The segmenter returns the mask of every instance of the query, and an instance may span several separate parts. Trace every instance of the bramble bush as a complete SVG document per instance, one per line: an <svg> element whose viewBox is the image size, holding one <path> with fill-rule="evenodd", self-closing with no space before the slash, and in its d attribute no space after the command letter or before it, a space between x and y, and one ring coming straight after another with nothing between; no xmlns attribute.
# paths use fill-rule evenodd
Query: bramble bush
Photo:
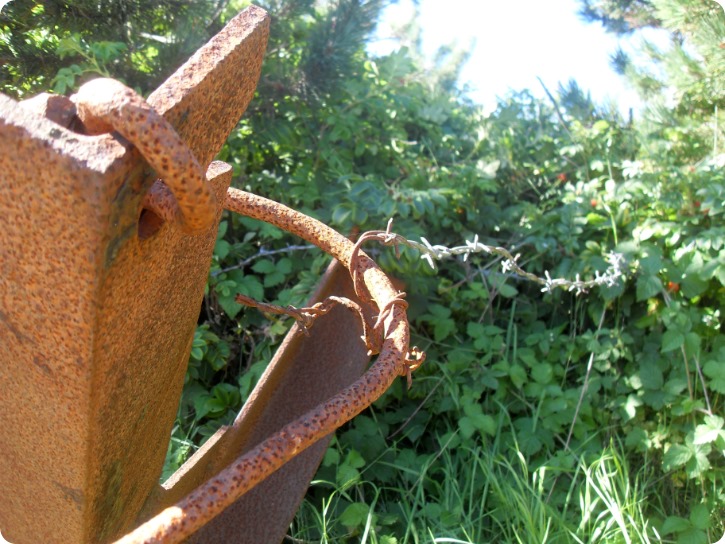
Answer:
<svg viewBox="0 0 725 544"><path fill-rule="evenodd" d="M540 287L503 271L499 261L478 255L442 264L435 273L412 251L371 250L386 269L406 281L415 340L429 355L410 392L398 383L368 412L340 431L293 527L304 540L370 539L407 541L443 536L481 543L507 535L510 540L561 542L671 539L693 543L714 537L723 505L722 474L725 430L721 419L725 344L721 331L724 276L722 157L714 147L703 147L701 135L674 129L653 132L650 118L637 125L593 104L573 82L558 89L556 106L523 92L505 97L488 117L458 93L425 75L412 54L405 49L375 60L361 53L355 69L323 95L287 88L272 110L259 103L230 139L223 157L236 165L247 188L313 214L344 232L380 228L393 216L397 233L455 246L478 235L484 243L509 247L526 270L555 277L591 277L607 268L606 255L613 250L626 260L626 278L614 287L599 287L580 297L560 290L543 294ZM267 60L268 74L295 72L286 59L305 58L303 37L271 47L286 54ZM298 284L291 277L281 290L265 289L264 298L285 305ZM525 511L542 516L537 523L508 511L529 495ZM257 247L282 248L295 242L268 238ZM317 253L306 250L292 260L320 263ZM616 508L632 510L619 520ZM307 31L327 22L321 16ZM500 489L490 492L492 476ZM483 465L479 473L466 462Z"/></svg>
<svg viewBox="0 0 725 544"><path fill-rule="evenodd" d="M406 283L414 341L429 354L408 391L401 379L371 408L337 432L289 534L304 541L448 542L713 542L721 534L725 500L723 484L725 361L722 309L725 301L725 159L718 146L723 142L722 88L696 86L679 93L677 82L665 81L679 101L668 110L654 104L634 122L598 105L571 81L543 101L525 91L504 96L488 116L453 85L457 66L423 67L418 50L405 48L375 59L365 51L365 41L383 3L340 1L321 7L312 1L270 1L265 4L275 19L257 96L219 155L234 167L234 184L313 215L344 233L383 228L392 216L396 233L454 247L478 236L482 243L509 248L522 268L539 276L591 278L607 269L609 253L622 255L624 276L616 285L595 287L587 293L547 290L511 272L500 258L481 254L440 262L433 271L414 249L404 248L399 259L390 248L366 246L377 262ZM231 214L222 219L164 478L174 471L205 438L233 419L291 324L286 319L243 308L233 300L237 293L281 305L303 305L329 261L324 254L265 224ZM693 33L692 22L666 16L661 5L704 8L707 0L687 2L655 1L664 28ZM113 74L121 47L96 53L104 35L78 41ZM702 82L716 82L722 68L702 49ZM244 2L231 2L210 28L237 12ZM64 78L63 64L56 79L71 90L78 80ZM675 41L676 55L687 54Z"/></svg>

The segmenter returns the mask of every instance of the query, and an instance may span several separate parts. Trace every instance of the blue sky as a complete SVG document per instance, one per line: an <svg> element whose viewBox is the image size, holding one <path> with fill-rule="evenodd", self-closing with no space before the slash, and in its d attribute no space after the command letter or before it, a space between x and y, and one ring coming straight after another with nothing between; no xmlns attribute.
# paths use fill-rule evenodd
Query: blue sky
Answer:
<svg viewBox="0 0 725 544"><path fill-rule="evenodd" d="M424 51L431 55L440 45L456 42L459 46L472 49L472 54L460 78L472 87L471 97L490 111L495 105L495 99L510 89L518 90L527 88L539 96L545 95L537 77L541 78L550 90L555 91L559 83L573 78L599 102L612 97L624 113L631 107L636 111L640 104L636 95L609 66L609 57L620 43L626 49L639 41L639 37L622 40L605 32L601 25L584 23L577 15L578 5L577 0L420 0L420 20ZM379 39L372 50L383 52L393 44L384 38L390 35L390 26L413 17L412 0L401 0L397 5L389 7L378 30Z"/></svg>

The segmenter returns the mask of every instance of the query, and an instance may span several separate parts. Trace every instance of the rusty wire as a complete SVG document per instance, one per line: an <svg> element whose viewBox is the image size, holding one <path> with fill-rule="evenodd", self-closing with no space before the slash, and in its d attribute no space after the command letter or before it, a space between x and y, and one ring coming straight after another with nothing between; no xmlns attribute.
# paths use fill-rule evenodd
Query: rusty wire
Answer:
<svg viewBox="0 0 725 544"><path fill-rule="evenodd" d="M178 223L185 232L194 233L206 230L214 223L216 212L216 199L196 158L169 123L160 115L137 93L116 80L104 78L99 78L84 84L71 99L76 105L77 113L88 134L103 134L115 130L135 146L164 182L156 181L146 196L143 204L165 220Z"/></svg>
<svg viewBox="0 0 725 544"><path fill-rule="evenodd" d="M319 317L328 314L335 306L340 305L354 312L359 316L363 329L363 338L369 351L368 355L378 354L382 338L378 339L379 328L369 323L361 306L356 302L346 297L336 296L329 296L309 307L298 308L290 305L284 306L261 302L242 294L236 294L235 301L239 304L255 308L266 313L285 315L293 318L306 336L309 336L311 328Z"/></svg>
<svg viewBox="0 0 725 544"><path fill-rule="evenodd" d="M231 187L227 193L224 207L237 213L273 224L316 245L340 261L358 281L357 294L363 300L372 300L379 310L376 323L372 328L381 332L381 343L372 349L380 353L376 361L365 374L344 390L305 414L241 456L230 465L175 505L166 509L121 539L115 544L166 543L180 542L198 530L241 496L298 454L354 417L382 395L397 377L406 376L410 381L410 373L423 362L425 355L416 348L409 349L409 330L403 294L396 292L388 278L370 258L360 250L360 245L371 237L362 236L356 244L320 222L278 203ZM377 343L368 339L369 344Z"/></svg>

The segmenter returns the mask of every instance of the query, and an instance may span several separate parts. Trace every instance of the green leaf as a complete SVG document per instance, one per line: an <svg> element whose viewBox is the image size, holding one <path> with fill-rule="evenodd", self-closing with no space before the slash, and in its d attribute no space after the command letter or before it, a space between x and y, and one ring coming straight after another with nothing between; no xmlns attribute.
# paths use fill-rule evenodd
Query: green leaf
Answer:
<svg viewBox="0 0 725 544"><path fill-rule="evenodd" d="M592 125L592 129L593 133L597 134L601 134L605 132L609 129L610 125L606 120L598 120Z"/></svg>
<svg viewBox="0 0 725 544"><path fill-rule="evenodd" d="M217 240L221 240L225 235L227 231L228 227L228 223L225 219L225 221L221 221L218 228L217 236Z"/></svg>
<svg viewBox="0 0 725 544"><path fill-rule="evenodd" d="M663 354L664 353L675 350L679 348L684 345L685 337L680 331L676 330L668 330L663 334L662 341L662 346L661 350Z"/></svg>
<svg viewBox="0 0 725 544"><path fill-rule="evenodd" d="M708 383L708 387L714 391L725 395L725 362L722 360L716 360L710 359L703 366L703 373L709 378ZM721 350L722 353L725 350Z"/></svg>
<svg viewBox="0 0 725 544"><path fill-rule="evenodd" d="M709 282L702 279L702 273L704 266L704 257L700 252L696 251L692 254L690 264L688 265L680 283L682 293L689 298L693 298L702 294L708 289Z"/></svg>
<svg viewBox="0 0 725 544"><path fill-rule="evenodd" d="M693 444L698 445L711 443L716 441L721 436L725 436L725 432L722 428L724 423L723 419L717 416L707 416L704 424L699 425L695 428Z"/></svg>
<svg viewBox="0 0 725 544"><path fill-rule="evenodd" d="M287 277L282 273L276 269L272 272L267 274L263 278L263 283L264 287L272 287L283 283Z"/></svg>
<svg viewBox="0 0 725 544"><path fill-rule="evenodd" d="M715 429L722 430L725 425L725 419L719 416L715 415L706 415L705 418L705 424L709 427Z"/></svg>
<svg viewBox="0 0 725 544"><path fill-rule="evenodd" d="M706 291L708 287L708 282L701 279L695 275L685 275L680 284L681 290L684 296L688 297L690 299L700 295Z"/></svg>
<svg viewBox="0 0 725 544"><path fill-rule="evenodd" d="M192 358L200 362L203 358L204 353L202 348L198 347L192 347L192 349L190 355Z"/></svg>
<svg viewBox="0 0 725 544"><path fill-rule="evenodd" d="M664 535L675 533L679 533L689 529L692 526L689 520L681 517L675 516L670 516L665 519L660 532Z"/></svg>
<svg viewBox="0 0 725 544"><path fill-rule="evenodd" d="M661 292L663 288L661 281L657 276L651 275L641 275L637 278L636 287L636 299L638 302L646 300L653 297Z"/></svg>
<svg viewBox="0 0 725 544"><path fill-rule="evenodd" d="M509 376L513 384L517 388L521 388L528 381L528 377L526 371L523 366L516 364L512 364L509 369Z"/></svg>
<svg viewBox="0 0 725 544"><path fill-rule="evenodd" d="M461 433L464 438L468 439L472 437L476 430L476 427L471 417L466 416L462 416L458 421L458 427Z"/></svg>
<svg viewBox="0 0 725 544"><path fill-rule="evenodd" d="M359 452L353 449L354 450L350 450L344 462L346 464L355 468L362 468L365 464L365 460Z"/></svg>
<svg viewBox="0 0 725 544"><path fill-rule="evenodd" d="M368 516L371 511L371 507L364 503L360 502L356 502L347 506L340 516L339 521L347 528L351 529L363 526L366 522Z"/></svg>
<svg viewBox="0 0 725 544"><path fill-rule="evenodd" d="M292 263L291 259L287 258L281 258L276 264L276 268L279 273L284 274L289 274L292 270Z"/></svg>
<svg viewBox="0 0 725 544"><path fill-rule="evenodd" d="M447 318L451 316L451 312L450 308L435 303L428 306L428 310L431 314L437 318L441 318L443 319Z"/></svg>
<svg viewBox="0 0 725 544"><path fill-rule="evenodd" d="M322 465L328 467L337 465L340 461L341 456L339 450L336 445L333 444L327 449L323 458Z"/></svg>
<svg viewBox="0 0 725 544"><path fill-rule="evenodd" d="M491 436L496 436L497 427L496 422L492 415L484 414L477 418L476 424L478 429L482 432Z"/></svg>
<svg viewBox="0 0 725 544"><path fill-rule="evenodd" d="M484 325L480 323L474 322L468 322L466 329L468 336L474 338L479 338L485 334L484 329Z"/></svg>
<svg viewBox="0 0 725 544"><path fill-rule="evenodd" d="M81 36L77 33L73 33L71 36L60 39L56 47L56 52L61 59L63 59L69 55L75 55L82 52L83 48L81 45Z"/></svg>
<svg viewBox="0 0 725 544"><path fill-rule="evenodd" d="M436 321L434 325L434 338L437 343L445 339L449 336L456 330L456 326L455 322L451 319L441 319Z"/></svg>
<svg viewBox="0 0 725 544"><path fill-rule="evenodd" d="M336 483L341 487L346 487L359 481L360 477L360 472L355 468L348 464L344 463L339 465L337 470L336 477Z"/></svg>
<svg viewBox="0 0 725 544"><path fill-rule="evenodd" d="M252 270L260 274L268 274L274 272L276 269L274 262L270 260L266 259L261 259L256 261L254 265L252 266Z"/></svg>
<svg viewBox="0 0 725 544"><path fill-rule="evenodd" d="M650 448L652 443L645 430L639 427L634 427L627 435L625 443L627 447L631 447L641 452L645 452Z"/></svg>
<svg viewBox="0 0 725 544"><path fill-rule="evenodd" d="M703 444L701 445L693 445L694 450L693 454L686 464L686 471L689 478L698 478L709 469L711 465L708 456L712 449L709 444Z"/></svg>
<svg viewBox="0 0 725 544"><path fill-rule="evenodd" d="M352 214L352 209L350 209L349 205L344 205L342 204L334 207L331 220L334 224L341 225L345 224L345 223Z"/></svg>
<svg viewBox="0 0 725 544"><path fill-rule="evenodd" d="M688 332L685 336L685 347L686 353L690 356L695 357L699 359L701 340L700 336L694 332Z"/></svg>
<svg viewBox="0 0 725 544"><path fill-rule="evenodd" d="M99 59L102 63L106 63L119 57L127 48L125 43L121 42L100 41L98 42L94 42L90 44L90 50L93 55Z"/></svg>
<svg viewBox="0 0 725 544"><path fill-rule="evenodd" d="M236 294L229 293L228 295L219 295L218 300L219 304L225 313L228 317L233 319L241 310L242 306L235 301Z"/></svg>
<svg viewBox="0 0 725 544"><path fill-rule="evenodd" d="M499 294L505 298L513 298L518 294L518 290L514 287L505 283L501 283L498 288Z"/></svg>
<svg viewBox="0 0 725 544"><path fill-rule="evenodd" d="M208 413L209 409L207 405L211 395L205 392L195 395L192 399L192 403L194 407L195 413L195 417L197 421L205 417Z"/></svg>
<svg viewBox="0 0 725 544"><path fill-rule="evenodd" d="M238 292L256 300L262 300L264 293L263 285L256 276L250 275L245 275L237 284Z"/></svg>
<svg viewBox="0 0 725 544"><path fill-rule="evenodd" d="M692 527L678 534L677 544L708 544L708 541L706 532L693 527Z"/></svg>
<svg viewBox="0 0 725 544"><path fill-rule="evenodd" d="M459 422L459 427L463 435L467 438L473 435L474 431L478 431L482 433L494 436L496 433L497 426L494 418L488 414L478 413L465 416L463 416Z"/></svg>
<svg viewBox="0 0 725 544"><path fill-rule="evenodd" d="M432 518L436 519L440 518L443 508L438 504L433 502L429 502L424 506L422 510L422 514L428 518Z"/></svg>
<svg viewBox="0 0 725 544"><path fill-rule="evenodd" d="M708 281L714 277L718 277L721 273L721 269L724 268L722 260L714 259L705 263L701 268L699 272L699 277L704 281Z"/></svg>
<svg viewBox="0 0 725 544"><path fill-rule="evenodd" d="M72 89L75 85L75 79L83 73L82 69L78 66L74 64L69 67L61 68L57 73L53 80L54 90L57 93L61 94L65 93L68 89Z"/></svg>
<svg viewBox="0 0 725 544"><path fill-rule="evenodd" d="M607 218L605 216L592 212L591 212L586 215L586 220L587 224L594 226L602 224L607 222Z"/></svg>
<svg viewBox="0 0 725 544"><path fill-rule="evenodd" d="M664 376L659 364L647 361L642 363L639 370L639 375L643 388L656 391L661 389L664 383Z"/></svg>
<svg viewBox="0 0 725 544"><path fill-rule="evenodd" d="M214 251L214 255L220 260L224 259L230 252L231 246L226 240L218 240L215 245Z"/></svg>
<svg viewBox="0 0 725 544"><path fill-rule="evenodd" d="M694 453L691 449L686 446L675 444L670 447L665 454L663 460L663 466L665 470L669 471L684 465L693 457Z"/></svg>
<svg viewBox="0 0 725 544"><path fill-rule="evenodd" d="M538 358L537 358L534 350L530 348L526 347L519 347L516 353L517 359L521 361L527 365L527 366L532 367L538 362Z"/></svg>
<svg viewBox="0 0 725 544"><path fill-rule="evenodd" d="M689 518L691 523L694 528L702 530L706 530L710 528L711 524L710 519L710 513L708 508L704 504L700 504L695 506L692 510Z"/></svg>
<svg viewBox="0 0 725 544"><path fill-rule="evenodd" d="M550 383L553 377L553 368L551 364L545 363L541 363L533 365L531 373L534 380L543 385Z"/></svg>
<svg viewBox="0 0 725 544"><path fill-rule="evenodd" d="M661 252L656 248L651 246L647 248L647 257L641 258L639 262L642 273L647 276L656 276L664 266L661 255Z"/></svg>
<svg viewBox="0 0 725 544"><path fill-rule="evenodd" d="M633 419L636 415L636 409L642 405L642 401L637 395L629 394L626 401L622 406L623 411L626 415L625 420L626 421Z"/></svg>

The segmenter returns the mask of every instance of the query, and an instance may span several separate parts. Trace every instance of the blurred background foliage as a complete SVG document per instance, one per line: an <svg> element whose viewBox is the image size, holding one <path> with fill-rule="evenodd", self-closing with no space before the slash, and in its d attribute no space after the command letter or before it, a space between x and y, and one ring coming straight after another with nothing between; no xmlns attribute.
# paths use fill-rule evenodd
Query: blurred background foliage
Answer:
<svg viewBox="0 0 725 544"><path fill-rule="evenodd" d="M485 115L456 85L465 52L448 49L426 64L415 23L402 30L398 51L373 58L365 48L386 1L378 0L266 0L257 2L272 15L271 37L257 95L219 156L234 166L234 184L311 214L345 233L382 228L392 216L396 233L451 246L478 235L483 243L508 247L527 271L554 277L589 277L606 269L605 255L614 250L626 258L626 276L618 285L577 296L563 291L549 293L503 270L499 261L480 256L445 262L434 272L410 249L397 258L386 248L369 249L383 267L406 283L415 342L429 353L410 390L398 382L371 408L337 433L290 531L292 542L451 542L713 542L722 534L725 509L724 452L725 337L722 333L725 274L724 76L725 15L712 0L581 0L581 17L622 34L653 26L671 33L667 49L643 43L644 63L615 50L611 64L641 92L647 106L635 117L623 118L614 107L598 105L572 80L539 99L524 89L501 98L494 112ZM324 254L265 224L228 214L221 225L164 475L168 476L214 431L234 418L291 323L242 308L233 301L237 292L278 304L304 304L329 260ZM70 94L84 81L100 75L117 77L146 94L249 2L237 0L175 1L12 1L0 11L1 91L21 99L44 90Z"/></svg>

